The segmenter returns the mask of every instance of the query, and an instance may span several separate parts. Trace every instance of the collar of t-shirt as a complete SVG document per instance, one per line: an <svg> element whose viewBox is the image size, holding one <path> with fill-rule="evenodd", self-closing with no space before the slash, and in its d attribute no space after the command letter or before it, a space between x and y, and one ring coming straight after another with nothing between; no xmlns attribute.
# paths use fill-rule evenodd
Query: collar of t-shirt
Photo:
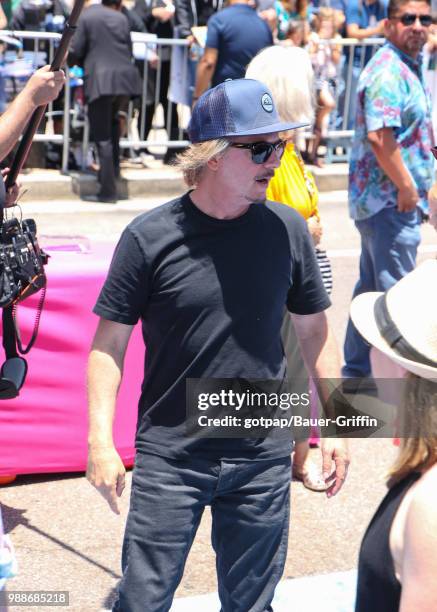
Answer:
<svg viewBox="0 0 437 612"><path fill-rule="evenodd" d="M421 51L415 59L402 51L396 46L390 42L388 40L385 44L394 51L403 62L418 76L421 81L423 80L423 54Z"/></svg>

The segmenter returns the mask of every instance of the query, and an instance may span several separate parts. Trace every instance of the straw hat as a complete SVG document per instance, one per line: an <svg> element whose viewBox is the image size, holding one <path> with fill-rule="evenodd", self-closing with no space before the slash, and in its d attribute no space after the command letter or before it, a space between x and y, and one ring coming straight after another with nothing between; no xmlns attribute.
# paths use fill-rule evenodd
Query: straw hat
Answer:
<svg viewBox="0 0 437 612"><path fill-rule="evenodd" d="M437 379L437 260L427 260L399 281L385 293L377 292L362 293L353 299L350 312L353 323L362 336L371 344L407 370L423 378Z"/></svg>

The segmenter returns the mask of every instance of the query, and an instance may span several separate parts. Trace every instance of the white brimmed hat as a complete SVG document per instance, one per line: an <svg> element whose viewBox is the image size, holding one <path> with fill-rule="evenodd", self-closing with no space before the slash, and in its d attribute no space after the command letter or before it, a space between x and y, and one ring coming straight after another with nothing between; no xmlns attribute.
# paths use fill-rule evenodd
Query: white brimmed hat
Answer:
<svg viewBox="0 0 437 612"><path fill-rule="evenodd" d="M353 299L350 311L352 321L359 332L369 343L407 370L421 377L429 379L437 379L437 260L427 260L399 281L385 293L377 292L362 293Z"/></svg>

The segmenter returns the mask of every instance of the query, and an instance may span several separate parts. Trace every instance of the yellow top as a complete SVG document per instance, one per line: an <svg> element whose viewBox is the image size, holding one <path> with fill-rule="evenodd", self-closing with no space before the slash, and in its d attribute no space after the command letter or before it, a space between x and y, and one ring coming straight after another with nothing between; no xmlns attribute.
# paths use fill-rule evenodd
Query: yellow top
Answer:
<svg viewBox="0 0 437 612"><path fill-rule="evenodd" d="M295 209L306 219L315 216L319 219L318 202L318 191L312 173L305 168L304 163L300 155L296 152L294 144L289 142L286 146L279 168L276 169L274 177L270 180L266 194L267 199L285 204Z"/></svg>

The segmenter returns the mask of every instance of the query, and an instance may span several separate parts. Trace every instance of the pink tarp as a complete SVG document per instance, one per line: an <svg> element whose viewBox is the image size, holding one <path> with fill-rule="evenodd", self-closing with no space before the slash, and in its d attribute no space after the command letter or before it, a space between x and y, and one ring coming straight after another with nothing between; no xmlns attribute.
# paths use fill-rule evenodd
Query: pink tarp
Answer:
<svg viewBox="0 0 437 612"><path fill-rule="evenodd" d="M47 250L52 254L47 268L48 282L46 302L42 315L37 341L27 357L29 369L26 382L18 398L0 401L0 476L8 474L83 471L86 467L87 435L87 410L85 376L87 356L98 319L92 309L106 275L114 245L93 245L83 253L75 243ZM132 465L134 455L134 435L143 367L144 351L139 325L132 336L126 357L123 382L120 390L114 427L114 435L117 448L125 464ZM19 306L19 318L24 342L31 336L38 298L38 293Z"/></svg>

